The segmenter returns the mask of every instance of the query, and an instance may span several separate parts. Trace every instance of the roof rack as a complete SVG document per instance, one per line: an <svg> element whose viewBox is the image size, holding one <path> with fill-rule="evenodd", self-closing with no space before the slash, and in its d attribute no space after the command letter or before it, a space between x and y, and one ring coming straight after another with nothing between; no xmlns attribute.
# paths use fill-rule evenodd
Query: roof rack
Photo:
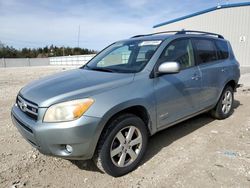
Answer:
<svg viewBox="0 0 250 188"><path fill-rule="evenodd" d="M177 34L181 34L194 33L206 35L217 36L219 38L224 39L224 37L222 35L214 33L208 32L199 31L191 30L182 30L176 33Z"/></svg>
<svg viewBox="0 0 250 188"><path fill-rule="evenodd" d="M183 34L194 33L206 35L217 36L219 38L224 39L224 37L222 35L214 33L208 32L199 31L191 30L182 30L178 31L167 31L159 32L148 34L140 35L136 35L130 38L135 38L139 37L150 36L160 34L168 33Z"/></svg>
<svg viewBox="0 0 250 188"><path fill-rule="evenodd" d="M177 33L180 31L165 31L161 32L157 32L149 34L136 35L130 38L135 38L139 37L150 36L159 34L170 33Z"/></svg>

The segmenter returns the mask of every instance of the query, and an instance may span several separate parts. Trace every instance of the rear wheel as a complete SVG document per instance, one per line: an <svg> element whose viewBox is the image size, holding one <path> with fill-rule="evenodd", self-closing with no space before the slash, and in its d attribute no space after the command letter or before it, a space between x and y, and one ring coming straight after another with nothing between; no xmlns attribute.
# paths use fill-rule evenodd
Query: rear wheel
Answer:
<svg viewBox="0 0 250 188"><path fill-rule="evenodd" d="M105 131L101 136L96 153L94 157L94 161L99 169L105 172L114 177L121 176L135 169L139 164L142 158L145 153L147 144L148 136L147 130L144 122L138 117L134 115L130 114L124 114L113 120L109 125Z"/></svg>
<svg viewBox="0 0 250 188"><path fill-rule="evenodd" d="M211 112L211 114L214 118L219 119L224 119L230 116L231 115L233 110L234 94L233 90L231 86L227 86L222 93L222 94L216 106Z"/></svg>

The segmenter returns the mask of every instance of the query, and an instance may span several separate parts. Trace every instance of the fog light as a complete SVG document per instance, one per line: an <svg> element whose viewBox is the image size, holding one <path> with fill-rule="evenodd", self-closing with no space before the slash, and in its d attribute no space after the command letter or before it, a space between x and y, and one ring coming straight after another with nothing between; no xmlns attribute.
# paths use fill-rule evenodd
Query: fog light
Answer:
<svg viewBox="0 0 250 188"><path fill-rule="evenodd" d="M72 153L73 149L72 146L68 145L66 145L65 148L67 151L67 152Z"/></svg>

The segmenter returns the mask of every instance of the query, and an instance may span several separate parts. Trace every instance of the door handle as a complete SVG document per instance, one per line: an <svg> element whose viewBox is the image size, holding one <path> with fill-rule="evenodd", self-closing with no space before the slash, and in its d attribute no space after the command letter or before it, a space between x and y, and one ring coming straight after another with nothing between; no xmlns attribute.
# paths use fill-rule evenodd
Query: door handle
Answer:
<svg viewBox="0 0 250 188"><path fill-rule="evenodd" d="M221 72L225 72L226 70L227 69L223 68L222 67Z"/></svg>
<svg viewBox="0 0 250 188"><path fill-rule="evenodd" d="M200 76L196 75L195 75L190 78L193 80L199 80L200 78Z"/></svg>

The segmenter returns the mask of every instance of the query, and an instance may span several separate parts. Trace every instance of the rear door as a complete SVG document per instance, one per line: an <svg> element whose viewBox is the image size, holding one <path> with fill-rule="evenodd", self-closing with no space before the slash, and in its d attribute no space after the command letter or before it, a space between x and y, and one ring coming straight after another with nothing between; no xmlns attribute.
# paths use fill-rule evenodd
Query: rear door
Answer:
<svg viewBox="0 0 250 188"><path fill-rule="evenodd" d="M181 72L174 74L168 74L162 75L154 79L154 84L155 96L157 103L157 120L158 128L165 128L167 125L172 123L194 113L199 109L200 98L201 80L201 76L200 72L198 68L195 64L193 47L192 44L191 39L185 38L183 39L178 39L170 43L163 51L157 63L158 64L174 61L180 63L181 67Z"/></svg>
<svg viewBox="0 0 250 188"><path fill-rule="evenodd" d="M225 63L222 57L221 56L225 57L228 56L224 53L225 54L219 54L218 49L216 45L216 39L201 38L197 38L193 39L194 49L195 47L196 60L199 65L199 69L200 69L202 75L202 79L201 100L200 107L203 108L211 107L211 106L215 105L221 92L222 82L224 82L225 75L226 71L225 67Z"/></svg>

